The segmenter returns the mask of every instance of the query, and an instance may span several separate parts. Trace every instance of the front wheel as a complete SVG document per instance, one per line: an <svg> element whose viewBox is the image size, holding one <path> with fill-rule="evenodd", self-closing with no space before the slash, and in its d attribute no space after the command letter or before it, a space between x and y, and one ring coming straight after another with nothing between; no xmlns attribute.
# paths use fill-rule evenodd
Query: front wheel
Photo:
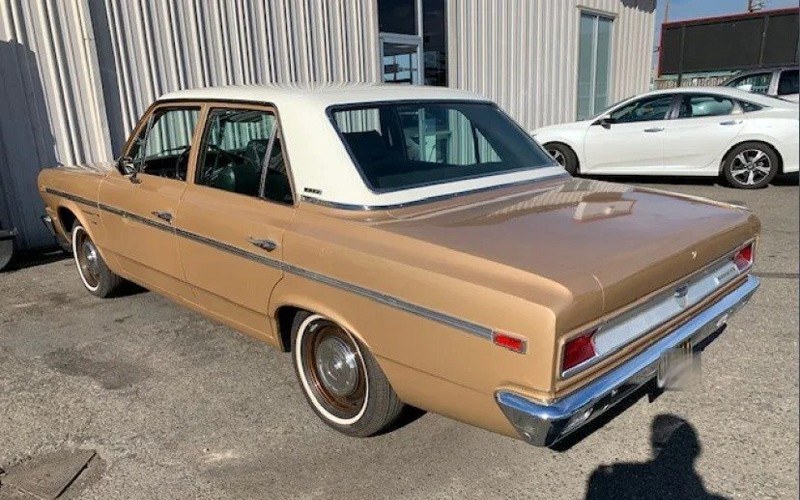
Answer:
<svg viewBox="0 0 800 500"><path fill-rule="evenodd" d="M748 142L735 147L725 158L722 169L724 177L732 187L747 189L755 189L764 187L775 177L779 169L779 158L772 148L763 143L753 142Z"/></svg>
<svg viewBox="0 0 800 500"><path fill-rule="evenodd" d="M326 424L344 434L356 437L367 437L383 431L397 419L404 405L398 398L374 357L369 352L354 336L332 321L318 314L302 312L295 317L292 328L292 347L295 372L308 402L314 411Z"/></svg>
<svg viewBox="0 0 800 500"><path fill-rule="evenodd" d="M76 222L73 227L71 235L72 242L71 246L73 255L80 278L86 289L94 295L103 298L111 296L118 290L124 280L108 268L99 251L86 230L80 223Z"/></svg>
<svg viewBox="0 0 800 500"><path fill-rule="evenodd" d="M552 156L554 160L562 166L566 171L572 175L577 175L579 172L579 164L577 156L571 148L565 144L554 142L543 145L545 150Z"/></svg>

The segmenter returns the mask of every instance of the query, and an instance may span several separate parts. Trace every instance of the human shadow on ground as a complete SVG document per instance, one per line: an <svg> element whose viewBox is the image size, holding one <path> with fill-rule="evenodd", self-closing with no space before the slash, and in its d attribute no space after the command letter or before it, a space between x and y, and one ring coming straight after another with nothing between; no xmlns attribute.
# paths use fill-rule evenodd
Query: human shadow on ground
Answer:
<svg viewBox="0 0 800 500"><path fill-rule="evenodd" d="M651 427L651 441L653 456L651 460L639 463L620 463L599 466L591 475L588 480L586 500L613 499L617 500L636 499L725 499L726 497L707 491L701 477L694 468L695 462L701 453L702 447L696 431L690 423L680 417L670 414L660 414L654 418Z"/></svg>

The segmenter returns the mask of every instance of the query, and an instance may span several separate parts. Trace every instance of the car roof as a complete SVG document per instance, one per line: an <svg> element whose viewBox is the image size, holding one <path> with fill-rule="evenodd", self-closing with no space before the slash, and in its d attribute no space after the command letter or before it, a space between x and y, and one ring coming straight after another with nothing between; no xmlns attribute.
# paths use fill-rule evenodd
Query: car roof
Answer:
<svg viewBox="0 0 800 500"><path fill-rule="evenodd" d="M161 96L158 101L175 100L216 100L265 103L270 103L278 106L299 103L307 105L327 107L332 105L401 100L464 100L487 101L487 99L471 92L445 87L368 83L312 83L300 83L218 86L174 91Z"/></svg>
<svg viewBox="0 0 800 500"><path fill-rule="evenodd" d="M674 94L706 93L719 95L750 102L764 106L775 107L784 107L791 108L797 104L772 97L750 92L735 88L716 86L711 86L701 87L697 87L684 87L656 90L643 94L637 97L642 97L650 95Z"/></svg>

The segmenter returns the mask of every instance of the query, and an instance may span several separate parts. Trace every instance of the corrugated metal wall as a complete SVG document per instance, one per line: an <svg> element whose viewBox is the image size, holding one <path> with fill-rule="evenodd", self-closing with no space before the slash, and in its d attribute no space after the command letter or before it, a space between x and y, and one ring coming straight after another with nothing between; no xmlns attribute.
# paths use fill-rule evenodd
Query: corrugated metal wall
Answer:
<svg viewBox="0 0 800 500"><path fill-rule="evenodd" d="M577 103L577 67L580 12L584 10L613 17L613 34L611 93L610 103L631 95L648 90L649 85L656 0L448 0L449 50L449 80L451 85L470 90L493 98L528 130L550 124L575 120Z"/></svg>
<svg viewBox="0 0 800 500"><path fill-rule="evenodd" d="M109 159L117 153L142 111L159 95L175 89L200 86L281 81L376 81L380 79L377 0L0 0L0 193L0 224L15 225L20 231L19 245L29 249L53 242L38 218L43 209L34 183L40 167ZM656 0L448 0L449 76L451 85L479 92L496 100L528 128L575 118L578 24L581 7L595 9L614 16L612 100L647 89Z"/></svg>

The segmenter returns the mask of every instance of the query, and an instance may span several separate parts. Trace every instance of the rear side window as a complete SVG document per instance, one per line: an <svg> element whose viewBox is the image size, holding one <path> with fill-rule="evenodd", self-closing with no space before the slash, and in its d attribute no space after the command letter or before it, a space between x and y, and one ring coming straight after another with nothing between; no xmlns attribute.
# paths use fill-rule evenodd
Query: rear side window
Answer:
<svg viewBox="0 0 800 500"><path fill-rule="evenodd" d="M765 73L760 73L745 75L735 78L726 84L726 86L740 89L756 93L767 93L772 79L772 72L767 72Z"/></svg>
<svg viewBox="0 0 800 500"><path fill-rule="evenodd" d="M750 112L757 111L763 109L763 107L750 102L744 101L740 101L739 103L744 113L745 112Z"/></svg>
<svg viewBox="0 0 800 500"><path fill-rule="evenodd" d="M782 72L780 78L777 93L779 95L784 95L799 94L799 73L797 69L793 70L787 70Z"/></svg>
<svg viewBox="0 0 800 500"><path fill-rule="evenodd" d="M715 95L690 95L683 96L679 110L679 118L703 117L712 116L719 116L732 114L737 109L733 100L726 97Z"/></svg>

